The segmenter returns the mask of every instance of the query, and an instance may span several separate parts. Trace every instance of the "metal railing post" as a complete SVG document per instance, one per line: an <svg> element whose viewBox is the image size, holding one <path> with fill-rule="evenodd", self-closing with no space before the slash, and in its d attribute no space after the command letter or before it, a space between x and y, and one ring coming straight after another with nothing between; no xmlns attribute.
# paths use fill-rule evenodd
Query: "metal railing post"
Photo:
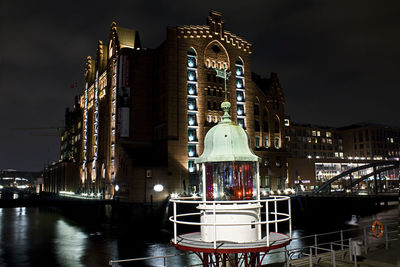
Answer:
<svg viewBox="0 0 400 267"><path fill-rule="evenodd" d="M164 257L163 260L163 266L166 267L167 267L166 261L166 257Z"/></svg>
<svg viewBox="0 0 400 267"><path fill-rule="evenodd" d="M364 226L363 230L364 236L364 251L367 256L368 250L368 243L367 234L367 230L365 226Z"/></svg>
<svg viewBox="0 0 400 267"><path fill-rule="evenodd" d="M287 252L288 254L287 247L286 245L285 247L285 251L284 249L285 257L285 266L288 267L289 267L288 258L288 256Z"/></svg>
<svg viewBox="0 0 400 267"><path fill-rule="evenodd" d="M309 254L309 266L312 267L312 247L310 247Z"/></svg>
<svg viewBox="0 0 400 267"><path fill-rule="evenodd" d="M335 252L334 248L333 250L333 245L334 244L330 243L330 247L332 255L332 263L333 267L336 267Z"/></svg>
<svg viewBox="0 0 400 267"><path fill-rule="evenodd" d="M213 207L214 223L214 249L216 249L216 209L215 202L213 202Z"/></svg>
<svg viewBox="0 0 400 267"><path fill-rule="evenodd" d="M314 234L314 238L315 252L316 257L318 255L317 246L318 245L317 240L317 234Z"/></svg>
<svg viewBox="0 0 400 267"><path fill-rule="evenodd" d="M358 266L357 261L357 257L358 256L354 255L354 266L357 267Z"/></svg>
<svg viewBox="0 0 400 267"><path fill-rule="evenodd" d="M351 262L353 261L352 258L352 253L351 242L351 238L349 238L349 258Z"/></svg>
<svg viewBox="0 0 400 267"><path fill-rule="evenodd" d="M275 221L275 232L279 233L278 232L278 225L277 221L278 217L277 210L277 199L278 198L274 197L274 205Z"/></svg>
<svg viewBox="0 0 400 267"><path fill-rule="evenodd" d="M292 238L292 227L291 212L291 199L290 196L288 201L289 203L288 211L289 219L289 236L291 240Z"/></svg>
<svg viewBox="0 0 400 267"><path fill-rule="evenodd" d="M267 199L266 206L266 227L267 243L268 248L270 244L270 237L269 220L269 202Z"/></svg>
<svg viewBox="0 0 400 267"><path fill-rule="evenodd" d="M343 239L343 230L340 230L340 236L341 240L340 238L341 242L341 250L345 249L344 248Z"/></svg>
<svg viewBox="0 0 400 267"><path fill-rule="evenodd" d="M176 203L174 200L173 208L174 224L174 243L177 244L177 230L176 215Z"/></svg>

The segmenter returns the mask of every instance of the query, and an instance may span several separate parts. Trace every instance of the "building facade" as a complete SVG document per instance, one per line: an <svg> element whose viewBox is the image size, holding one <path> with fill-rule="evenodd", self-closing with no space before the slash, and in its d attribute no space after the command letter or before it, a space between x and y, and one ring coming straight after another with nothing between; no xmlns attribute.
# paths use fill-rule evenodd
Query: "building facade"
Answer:
<svg viewBox="0 0 400 267"><path fill-rule="evenodd" d="M284 96L277 75L272 73L269 79L253 73L251 67L252 44L242 38L226 30L221 13L211 12L207 19L207 25L168 27L166 40L156 49L142 48L138 32L112 24L108 42L99 41L95 58L88 57L85 72L85 85L79 100L79 116L74 117L74 146L72 154L63 144L62 161L73 159L78 165L78 174L70 178L78 184L64 189L81 194L97 195L107 198L117 197L123 201L138 202L163 201L172 193L189 194L199 193L199 170L193 161L203 152L204 138L208 130L219 121L222 114L220 104L226 99L232 104L231 111L232 119L245 129L249 136L256 154L261 157L263 162L260 166L261 182L262 186L273 189L284 188L287 175L287 142L285 131L288 120L284 112ZM230 73L225 92L225 80L216 76L215 68L225 70Z"/></svg>
<svg viewBox="0 0 400 267"><path fill-rule="evenodd" d="M339 128L304 124L292 123L289 132L290 139L288 165L288 187L294 187L301 183L305 189L312 189L322 184L337 175L350 169L378 161L383 160L399 160L400 147L399 144L399 139L400 130L389 126L362 123ZM398 179L399 174L395 169L383 174L388 180ZM366 174L369 170L364 170L354 174L355 178L359 178Z"/></svg>
<svg viewBox="0 0 400 267"><path fill-rule="evenodd" d="M340 128L338 129L342 132L345 150L344 151L344 156L346 157L370 159L377 159L375 160L400 158L400 129L385 125L359 123Z"/></svg>

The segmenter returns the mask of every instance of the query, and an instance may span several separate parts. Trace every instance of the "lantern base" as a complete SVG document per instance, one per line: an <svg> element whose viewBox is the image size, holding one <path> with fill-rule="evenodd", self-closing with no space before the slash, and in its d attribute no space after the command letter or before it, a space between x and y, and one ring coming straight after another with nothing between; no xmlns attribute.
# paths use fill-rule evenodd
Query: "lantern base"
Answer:
<svg viewBox="0 0 400 267"><path fill-rule="evenodd" d="M196 252L209 253L240 253L263 252L267 252L271 250L280 248L285 246L289 244L290 240L289 236L284 234L280 233L271 232L269 236L269 246L267 243L267 236L258 241L254 242L239 243L231 242L219 241L215 242L206 242L202 241L200 232L196 232L194 233L190 233L177 236L176 243L173 239L171 242L177 249Z"/></svg>

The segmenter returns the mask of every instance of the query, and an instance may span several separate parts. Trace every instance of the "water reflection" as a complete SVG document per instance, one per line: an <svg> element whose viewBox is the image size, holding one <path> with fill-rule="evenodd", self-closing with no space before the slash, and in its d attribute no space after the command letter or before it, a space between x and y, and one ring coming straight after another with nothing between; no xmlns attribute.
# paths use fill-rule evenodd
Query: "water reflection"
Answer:
<svg viewBox="0 0 400 267"><path fill-rule="evenodd" d="M85 266L81 264L81 259L84 254L86 247L87 240L87 235L81 231L76 227L69 225L60 219L56 224L56 234L54 242L55 244L57 259L60 265L67 266Z"/></svg>

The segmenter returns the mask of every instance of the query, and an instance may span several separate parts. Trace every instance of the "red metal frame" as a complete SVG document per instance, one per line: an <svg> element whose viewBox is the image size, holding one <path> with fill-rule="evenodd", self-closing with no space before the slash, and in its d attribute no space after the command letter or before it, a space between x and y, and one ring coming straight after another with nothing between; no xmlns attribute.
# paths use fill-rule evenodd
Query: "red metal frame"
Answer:
<svg viewBox="0 0 400 267"><path fill-rule="evenodd" d="M200 259L204 267L206 266L217 267L221 266L226 267L226 263L228 260L232 267L238 267L241 261L243 261L245 267L261 267L261 263L268 252L272 250L287 246L291 241L288 235L288 240L279 244L268 246L231 249L219 249L195 247L188 246L177 244L171 242L173 246L180 250L190 251L195 253ZM260 257L260 252L264 252L264 254ZM239 252L243 256L238 257Z"/></svg>

